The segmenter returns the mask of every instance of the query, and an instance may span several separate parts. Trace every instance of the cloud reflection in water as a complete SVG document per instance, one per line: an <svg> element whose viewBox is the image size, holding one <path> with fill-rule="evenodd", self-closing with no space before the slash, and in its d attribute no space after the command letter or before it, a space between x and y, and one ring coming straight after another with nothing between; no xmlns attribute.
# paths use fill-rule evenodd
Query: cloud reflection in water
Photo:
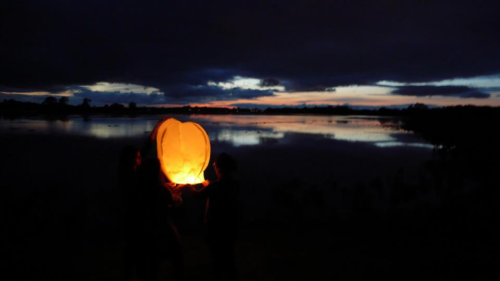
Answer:
<svg viewBox="0 0 500 281"><path fill-rule="evenodd" d="M355 116L315 116L293 115L287 116L265 115L180 115L174 117L184 122L189 121L196 122L204 127L212 141L231 143L234 146L246 146L267 143L271 140L274 145L286 140L287 134L304 134L320 136L326 138L344 141L373 143L377 147L411 146L429 148L434 147L410 132L398 130L395 126L383 126L377 117ZM87 120L77 117L72 117L65 121L49 121L37 119L11 120L3 120L0 125L0 130L21 133L41 133L92 136L99 138L117 138L130 137L139 138L144 137L150 132L161 117L157 116L147 116L134 118L113 118L97 117Z"/></svg>
<svg viewBox="0 0 500 281"><path fill-rule="evenodd" d="M314 135L320 135L326 138L354 142L367 142L372 143L379 147L406 146L415 146L419 147L432 148L432 145L425 143L422 139L414 137L409 139L399 136L404 135L412 135L414 133L398 130L394 127L382 126L380 121L376 118L372 117L346 116L266 116L260 115L256 116L215 116L205 115L191 117L201 124L207 126L211 126L222 127L223 129L215 129L211 136L212 140L225 141L231 142L234 146L249 145L256 145L261 144L263 139L284 139L288 133L294 133Z"/></svg>

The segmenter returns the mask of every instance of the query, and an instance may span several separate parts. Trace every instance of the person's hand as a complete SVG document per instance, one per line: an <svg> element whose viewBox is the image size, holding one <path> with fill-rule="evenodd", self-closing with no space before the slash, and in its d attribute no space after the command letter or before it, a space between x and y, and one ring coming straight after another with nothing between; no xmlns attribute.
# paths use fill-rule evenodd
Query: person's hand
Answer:
<svg viewBox="0 0 500 281"><path fill-rule="evenodd" d="M210 183L210 181L208 180L206 180L202 183L203 187L207 187Z"/></svg>
<svg viewBox="0 0 500 281"><path fill-rule="evenodd" d="M183 200L182 199L182 193L179 191L175 191L172 193L173 205L174 207L178 207L182 205Z"/></svg>
<svg viewBox="0 0 500 281"><path fill-rule="evenodd" d="M176 189L176 184L172 182L166 182L165 185L171 189L175 189L174 190Z"/></svg>
<svg viewBox="0 0 500 281"><path fill-rule="evenodd" d="M175 188L175 189L181 191L189 188L192 186L189 184L177 184Z"/></svg>

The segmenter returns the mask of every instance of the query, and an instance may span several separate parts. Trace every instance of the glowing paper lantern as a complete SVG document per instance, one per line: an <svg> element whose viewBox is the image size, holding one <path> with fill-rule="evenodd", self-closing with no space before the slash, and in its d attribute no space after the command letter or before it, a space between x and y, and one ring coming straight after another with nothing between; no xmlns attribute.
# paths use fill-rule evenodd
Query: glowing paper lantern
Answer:
<svg viewBox="0 0 500 281"><path fill-rule="evenodd" d="M158 157L160 161L162 170L171 182L184 184L189 183L189 184L200 183L205 180L203 173L208 165L210 157L210 142L207 134L203 128L197 123L189 122L183 123L173 118L169 118L160 125L157 136L157 145Z"/></svg>

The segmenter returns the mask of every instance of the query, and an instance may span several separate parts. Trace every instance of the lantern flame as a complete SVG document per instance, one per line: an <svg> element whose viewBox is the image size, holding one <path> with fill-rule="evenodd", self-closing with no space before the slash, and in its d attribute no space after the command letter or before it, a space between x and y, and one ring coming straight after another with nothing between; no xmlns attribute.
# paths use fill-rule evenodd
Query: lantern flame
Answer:
<svg viewBox="0 0 500 281"><path fill-rule="evenodd" d="M208 165L210 157L210 142L207 134L203 128L197 123L189 122L183 123L173 118L169 118L162 123L158 129L157 144L158 157L160 161L162 170L171 182L182 184L195 184L205 181L203 173Z"/></svg>

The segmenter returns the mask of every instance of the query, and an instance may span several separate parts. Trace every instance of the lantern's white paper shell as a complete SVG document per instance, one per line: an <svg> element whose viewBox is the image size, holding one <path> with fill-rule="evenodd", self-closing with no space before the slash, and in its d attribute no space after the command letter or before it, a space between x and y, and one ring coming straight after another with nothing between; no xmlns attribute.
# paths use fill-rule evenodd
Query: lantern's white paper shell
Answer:
<svg viewBox="0 0 500 281"><path fill-rule="evenodd" d="M188 184L200 183L204 181L204 171L208 165L210 157L210 142L207 134L203 128L197 123L189 122L183 123L173 118L169 118L160 125L157 136L157 145L158 157L160 161L162 170L171 182L183 184L190 183Z"/></svg>

